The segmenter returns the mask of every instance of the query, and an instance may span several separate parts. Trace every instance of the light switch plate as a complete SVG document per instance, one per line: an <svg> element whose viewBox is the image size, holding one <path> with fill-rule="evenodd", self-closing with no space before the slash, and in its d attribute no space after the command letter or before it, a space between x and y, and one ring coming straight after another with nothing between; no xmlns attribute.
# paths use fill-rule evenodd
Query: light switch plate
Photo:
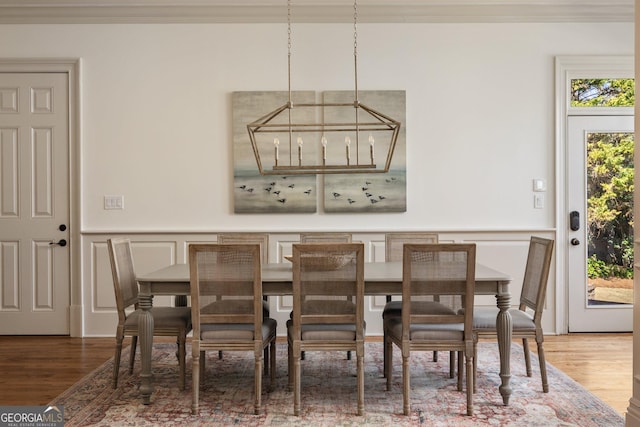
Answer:
<svg viewBox="0 0 640 427"><path fill-rule="evenodd" d="M120 210L124 209L124 199L122 195L104 195L104 210Z"/></svg>
<svg viewBox="0 0 640 427"><path fill-rule="evenodd" d="M533 179L533 191L538 192L542 192L546 191L546 184L545 180L541 179Z"/></svg>
<svg viewBox="0 0 640 427"><path fill-rule="evenodd" d="M540 209L544 208L544 194L536 193L534 195L534 208L536 209Z"/></svg>

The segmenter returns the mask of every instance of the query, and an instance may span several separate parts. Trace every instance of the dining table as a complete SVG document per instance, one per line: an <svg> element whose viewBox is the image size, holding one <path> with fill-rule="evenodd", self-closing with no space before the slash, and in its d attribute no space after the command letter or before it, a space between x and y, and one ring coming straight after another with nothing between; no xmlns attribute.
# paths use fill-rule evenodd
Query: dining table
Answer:
<svg viewBox="0 0 640 427"><path fill-rule="evenodd" d="M188 264L173 264L158 270L137 276L139 287L138 303L139 317L139 340L141 355L140 393L144 404L150 404L154 388L151 358L154 332L154 320L150 310L153 304L153 296L161 295L183 296L186 304L186 296L190 294L190 277ZM504 405L508 405L512 391L510 385L510 360L512 333L512 320L509 312L511 301L509 286L511 279L509 275L477 262L475 270L475 295L495 295L498 309L496 323L500 360L500 379L499 392L502 397ZM364 264L365 294L370 296L385 295L402 295L402 262L372 262ZM261 272L263 295L268 296L292 295L292 266L290 262L261 264Z"/></svg>

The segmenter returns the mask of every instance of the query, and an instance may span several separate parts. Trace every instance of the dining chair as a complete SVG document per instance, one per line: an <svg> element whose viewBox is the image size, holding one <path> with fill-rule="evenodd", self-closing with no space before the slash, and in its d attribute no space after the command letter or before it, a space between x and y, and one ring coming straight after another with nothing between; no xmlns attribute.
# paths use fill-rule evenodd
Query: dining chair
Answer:
<svg viewBox="0 0 640 427"><path fill-rule="evenodd" d="M364 245L360 243L302 243L293 245L293 317L287 321L289 384L294 390L294 415L300 415L301 407L301 360L302 352L315 351L354 351L356 355L357 385L357 415L364 415L364 343L365 335L364 312Z"/></svg>
<svg viewBox="0 0 640 427"><path fill-rule="evenodd" d="M135 273L130 240L125 238L110 238L107 242L115 293L116 306L118 315L118 323L116 331L116 346L114 360L113 380L112 384L113 388L117 387L119 370L123 341L125 336L132 336L130 353L129 374L133 372L137 342L139 332L138 328L139 310L130 311L138 308L138 286ZM186 337L192 327L190 307L159 307L155 306L150 309L154 322L154 336L176 336L178 345L177 356L179 364L179 388L185 390L185 349Z"/></svg>
<svg viewBox="0 0 640 427"><path fill-rule="evenodd" d="M542 316L544 308L547 285L554 244L554 240L532 236L530 240L519 307L508 310L512 318L512 338L522 338L527 377L532 377L531 362L528 339L536 339L543 392L547 393L549 389L547 379L546 364L543 345L544 337L542 326ZM490 307L475 307L473 322L474 334L474 352L477 351L477 343L480 338L497 338L496 321L498 310ZM477 360L474 358L474 379L477 372Z"/></svg>
<svg viewBox="0 0 640 427"><path fill-rule="evenodd" d="M352 243L352 234L347 232L304 232L300 234L300 243ZM327 297L327 300L343 299L339 297ZM347 354L347 359L351 361L351 353L350 350ZM303 361L305 358L304 351L301 356Z"/></svg>
<svg viewBox="0 0 640 427"><path fill-rule="evenodd" d="M457 351L462 353L458 363L458 390L462 391L463 357L466 365L466 387L467 415L473 415L473 308L475 277L475 244L405 244L403 254L402 313L401 317L393 316L384 320L387 381L387 390L391 390L393 373L393 344L397 345L402 353L403 403L403 411L405 415L410 415L410 357L412 351ZM414 302L413 298L422 295L458 296L464 301L464 313L447 306L441 313L433 311L428 313L413 309L422 302ZM452 301L456 298L442 298L443 301Z"/></svg>
<svg viewBox="0 0 640 427"><path fill-rule="evenodd" d="M270 390L275 382L276 345L276 334L277 322L273 319L263 317L261 266L260 244L213 244L194 244L189 246L189 264L193 327L192 350L193 365L192 370L192 414L197 415L199 411L200 384L205 380L205 369L201 363L207 350L224 351L240 351L253 352L254 360L254 413L259 414L261 410L263 351L268 347L270 351Z"/></svg>
<svg viewBox="0 0 640 427"><path fill-rule="evenodd" d="M217 242L224 244L260 244L261 262L263 264L269 263L269 254L268 250L269 246L269 233L238 232L232 232L228 233L219 233L217 236ZM263 296L263 313L265 318L270 317L270 307L268 297ZM265 367L269 367L269 352L265 350ZM219 359L223 359L223 354L221 350L218 355Z"/></svg>
<svg viewBox="0 0 640 427"><path fill-rule="evenodd" d="M423 244L438 243L438 234L426 232L393 232L385 234L385 262L401 262L403 259L403 247L405 243ZM427 312L435 310L441 310L443 307L438 304L439 300L439 296L430 296L414 297L414 302L419 300L425 302L415 307ZM392 301L391 296L387 295L387 302L383 310L383 320L391 316L401 316L402 303L398 300ZM450 352L450 375L453 379L455 372L455 352ZM437 363L438 357L438 353L434 350L433 357L433 361ZM384 377L387 373L385 369Z"/></svg>

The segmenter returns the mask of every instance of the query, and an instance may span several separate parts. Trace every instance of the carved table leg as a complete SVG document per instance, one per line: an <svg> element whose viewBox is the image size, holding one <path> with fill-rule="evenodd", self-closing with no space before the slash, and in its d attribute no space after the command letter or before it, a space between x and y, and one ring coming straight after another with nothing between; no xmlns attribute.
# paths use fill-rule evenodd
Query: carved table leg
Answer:
<svg viewBox="0 0 640 427"><path fill-rule="evenodd" d="M151 364L151 359L154 328L154 320L150 310L152 306L152 296L150 293L149 285L140 283L140 291L138 297L138 307L141 311L138 322L139 337L141 357L141 382L140 391L142 396L143 404L150 404L150 400L153 389L153 376Z"/></svg>
<svg viewBox="0 0 640 427"><path fill-rule="evenodd" d="M509 312L511 297L507 290L506 292L496 295L497 305L500 310L497 316L496 323L498 342L500 357L500 373L501 383L499 390L503 398L504 405L508 405L512 390L510 386L510 361L512 334L512 319Z"/></svg>

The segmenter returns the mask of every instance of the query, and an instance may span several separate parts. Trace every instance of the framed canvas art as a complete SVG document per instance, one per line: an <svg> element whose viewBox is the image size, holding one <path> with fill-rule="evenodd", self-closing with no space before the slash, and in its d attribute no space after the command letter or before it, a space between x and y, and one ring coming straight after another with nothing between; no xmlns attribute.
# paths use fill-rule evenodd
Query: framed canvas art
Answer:
<svg viewBox="0 0 640 427"><path fill-rule="evenodd" d="M367 212L405 212L407 203L406 190L406 91L394 90L387 91L359 91L358 97L360 102L397 120L402 123L393 155L389 172L383 173L342 174L324 176L324 211L328 213ZM325 103L338 102L348 102L353 100L353 91L327 91L323 93ZM375 156L381 156L386 155L385 147L375 142ZM360 156L374 155L366 141L364 141Z"/></svg>

